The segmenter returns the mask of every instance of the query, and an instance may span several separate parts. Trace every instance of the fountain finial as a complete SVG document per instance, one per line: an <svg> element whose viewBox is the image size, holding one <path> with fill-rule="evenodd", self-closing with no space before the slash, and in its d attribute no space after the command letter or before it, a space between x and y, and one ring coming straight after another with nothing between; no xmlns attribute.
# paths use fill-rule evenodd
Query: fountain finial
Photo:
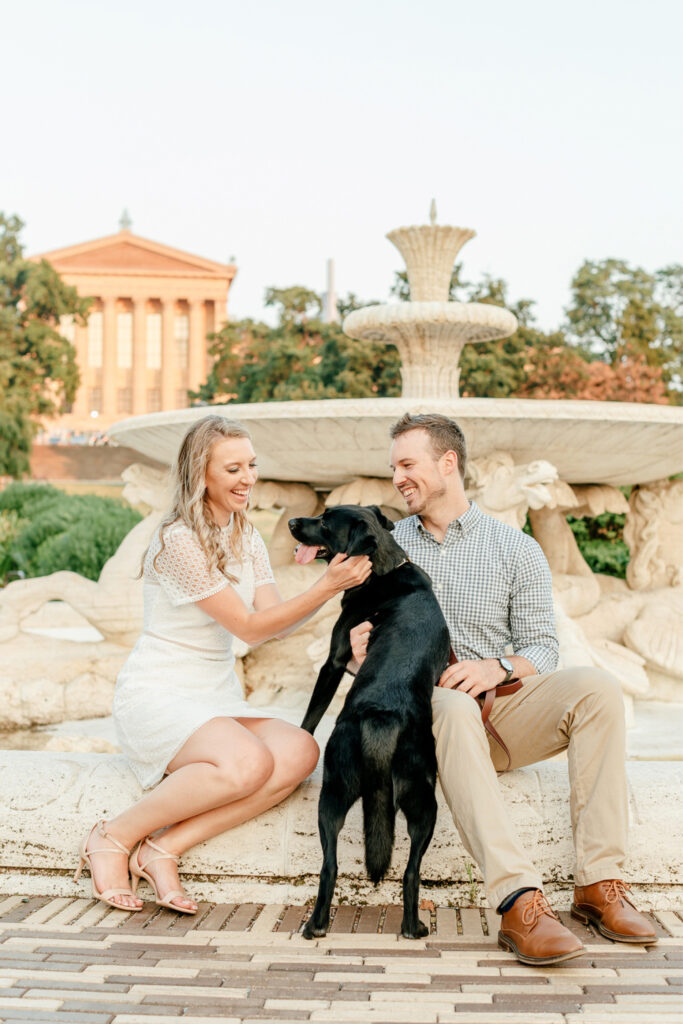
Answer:
<svg viewBox="0 0 683 1024"><path fill-rule="evenodd" d="M432 198L430 206L429 216L431 225L435 225L436 221L437 213L436 206L436 202L434 198Z"/></svg>

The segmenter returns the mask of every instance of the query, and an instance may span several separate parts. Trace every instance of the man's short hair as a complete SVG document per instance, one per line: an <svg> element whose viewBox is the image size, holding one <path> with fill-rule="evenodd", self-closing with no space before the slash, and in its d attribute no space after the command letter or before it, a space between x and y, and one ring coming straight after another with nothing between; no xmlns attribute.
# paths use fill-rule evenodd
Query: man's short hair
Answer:
<svg viewBox="0 0 683 1024"><path fill-rule="evenodd" d="M452 450L456 453L460 475L464 482L467 458L466 442L462 430L455 421L441 414L416 414L406 413L390 428L390 435L392 440L403 434L416 429L423 429L428 433L433 451L437 459L447 452Z"/></svg>

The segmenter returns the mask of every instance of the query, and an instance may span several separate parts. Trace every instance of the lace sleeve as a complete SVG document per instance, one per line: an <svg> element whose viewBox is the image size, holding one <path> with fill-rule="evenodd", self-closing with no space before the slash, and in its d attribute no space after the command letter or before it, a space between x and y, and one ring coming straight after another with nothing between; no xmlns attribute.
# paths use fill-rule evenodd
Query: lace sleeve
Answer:
<svg viewBox="0 0 683 1024"><path fill-rule="evenodd" d="M253 562L254 582L255 587L275 582L265 543L259 532L254 527L252 537L251 546Z"/></svg>
<svg viewBox="0 0 683 1024"><path fill-rule="evenodd" d="M190 529L183 525L174 524L165 531L165 547L153 566L153 560L162 545L157 534L151 547L146 562L146 574L148 566L152 577L163 587L173 607L202 600L219 592L229 586L229 581L218 569L210 570L203 550Z"/></svg>

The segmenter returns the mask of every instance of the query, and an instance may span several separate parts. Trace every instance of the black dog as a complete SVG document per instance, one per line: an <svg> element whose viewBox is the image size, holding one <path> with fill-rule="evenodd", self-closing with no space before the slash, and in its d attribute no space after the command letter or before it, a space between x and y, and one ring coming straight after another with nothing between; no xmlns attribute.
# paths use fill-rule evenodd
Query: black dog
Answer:
<svg viewBox="0 0 683 1024"><path fill-rule="evenodd" d="M394 526L377 507L341 506L327 510L320 517L290 519L290 531L301 543L296 558L302 564L321 556L328 561L337 553L369 555L374 570L364 584L344 592L341 614L333 630L329 656L319 675L301 727L313 733L332 698L352 657L348 631L365 619L374 622L365 659L350 690L326 748L322 789L319 804L319 828L324 857L316 906L302 933L307 938L326 935L337 872L337 839L348 811L360 796L363 804L366 865L371 880L377 884L388 870L393 848L396 806L405 814L412 847L403 880L404 913L401 932L407 938L419 938L428 932L417 916L421 861L431 839L436 817L435 783L437 767L432 729L431 694L449 658L449 633L427 575L410 561L389 532Z"/></svg>

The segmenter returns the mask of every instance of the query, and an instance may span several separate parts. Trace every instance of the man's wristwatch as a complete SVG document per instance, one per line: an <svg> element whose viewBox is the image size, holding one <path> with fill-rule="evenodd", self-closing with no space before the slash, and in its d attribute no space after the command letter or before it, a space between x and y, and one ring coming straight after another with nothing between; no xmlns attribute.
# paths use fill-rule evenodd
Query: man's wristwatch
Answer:
<svg viewBox="0 0 683 1024"><path fill-rule="evenodd" d="M507 657L503 657L496 658L506 673L505 677L502 683L507 683L512 677L514 673L514 667Z"/></svg>

